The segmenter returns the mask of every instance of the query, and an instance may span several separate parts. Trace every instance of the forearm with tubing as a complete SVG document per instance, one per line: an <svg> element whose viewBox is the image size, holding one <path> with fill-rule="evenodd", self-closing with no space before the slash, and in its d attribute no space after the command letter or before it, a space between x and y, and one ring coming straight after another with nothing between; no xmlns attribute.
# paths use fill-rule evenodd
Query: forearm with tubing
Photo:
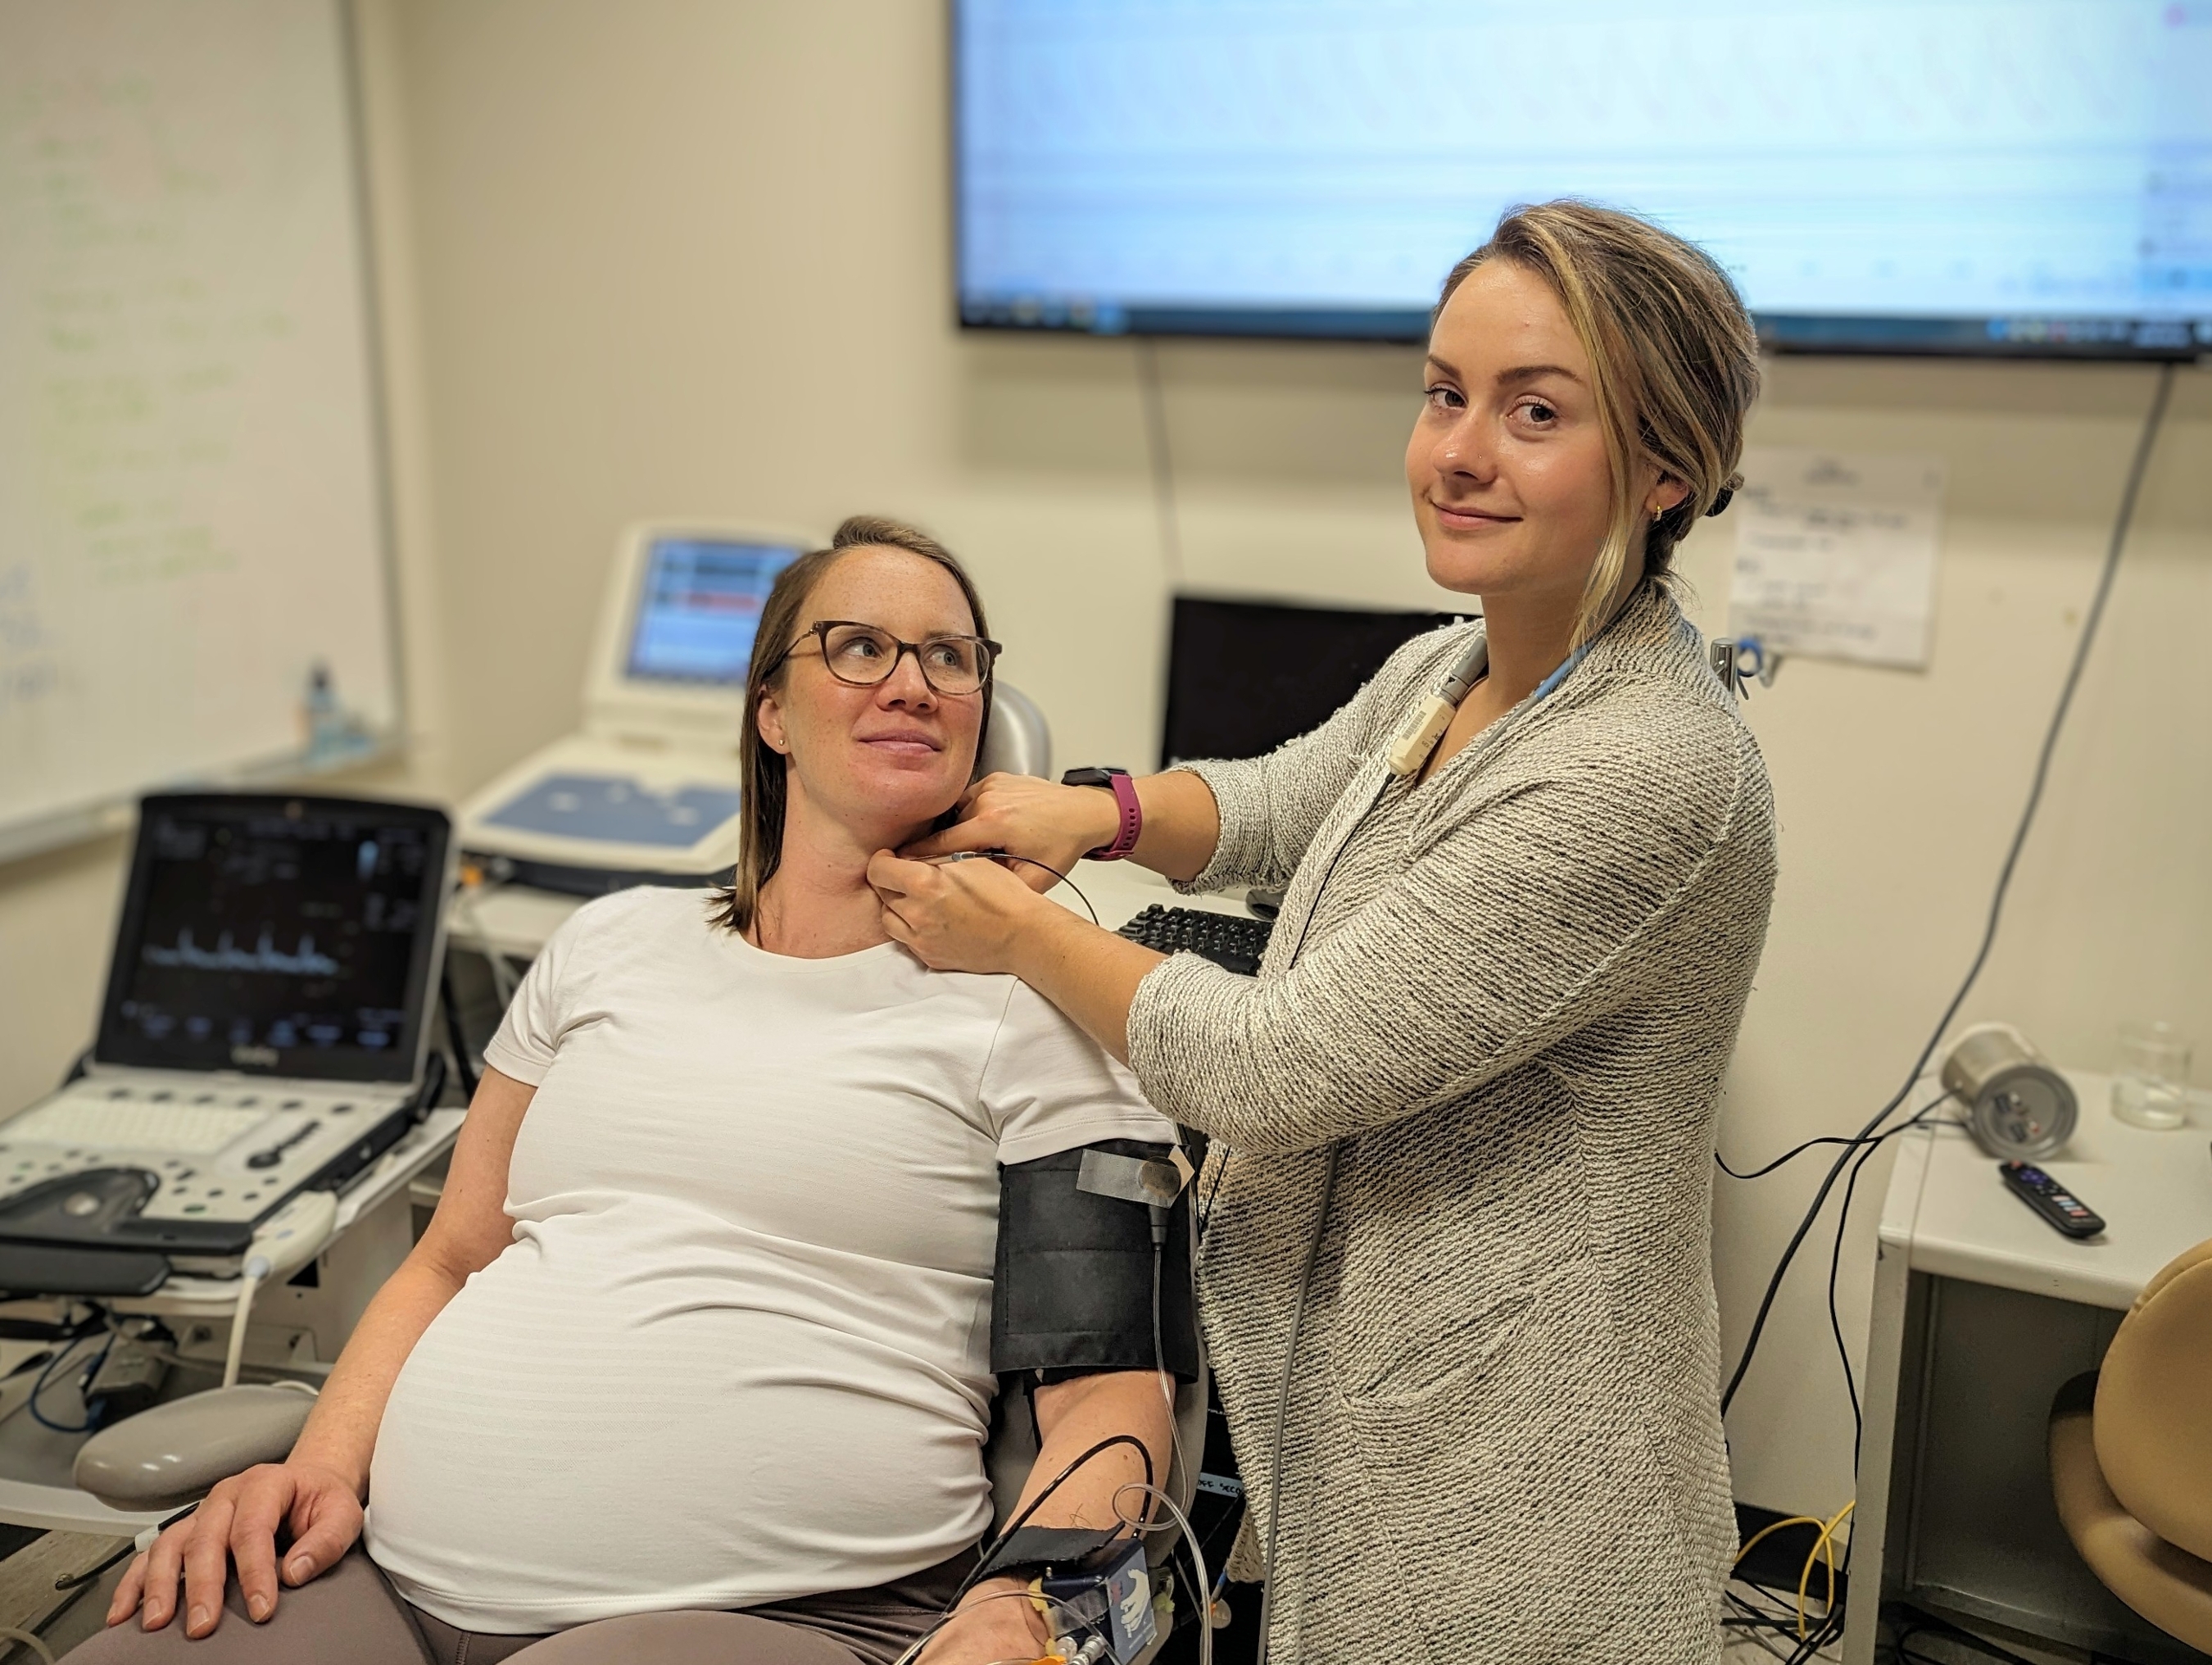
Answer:
<svg viewBox="0 0 2212 1665"><path fill-rule="evenodd" d="M435 1215L424 1236L369 1303L335 1364L288 1461L340 1475L364 1498L377 1432L393 1382L421 1335L473 1273L489 1264L511 1240L512 1225L504 1211L507 1166L515 1135L535 1089L487 1068L461 1133Z"/></svg>
<svg viewBox="0 0 2212 1665"><path fill-rule="evenodd" d="M1142 1370L1104 1372L1034 1388L1032 1396L1040 1432L1040 1450L1021 1492L1017 1516L1082 1454L1115 1434L1131 1434L1141 1441L1151 1459L1150 1475L1165 1485L1172 1448L1171 1423L1158 1373ZM1127 1516L1140 1516L1146 1503L1139 1493L1120 1498L1126 1487L1148 1480L1146 1467L1127 1444L1101 1453L1074 1472L1027 1519L1026 1525L1111 1528ZM984 1581L963 1598L963 1609L1025 1587L1024 1581L1009 1577Z"/></svg>

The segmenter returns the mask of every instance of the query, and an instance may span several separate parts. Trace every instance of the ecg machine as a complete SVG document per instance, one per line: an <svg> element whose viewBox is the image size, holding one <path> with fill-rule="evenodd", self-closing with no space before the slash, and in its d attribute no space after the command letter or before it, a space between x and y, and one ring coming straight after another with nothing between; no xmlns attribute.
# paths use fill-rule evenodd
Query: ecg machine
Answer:
<svg viewBox="0 0 2212 1665"><path fill-rule="evenodd" d="M94 1047L82 1076L0 1124L0 1291L101 1296L150 1294L174 1271L224 1274L307 1192L337 1188L406 1133L423 1106L430 984L442 957L442 908L450 878L447 817L431 806L284 795L162 794L145 799Z"/></svg>
<svg viewBox="0 0 2212 1665"><path fill-rule="evenodd" d="M632 527L623 538L600 617L585 690L585 729L530 757L473 797L461 810L461 846L505 879L544 890L593 896L642 882L706 884L726 873L737 860L739 825L738 738L744 718L744 690L762 607L777 574L801 553L827 543L803 531L660 523Z"/></svg>

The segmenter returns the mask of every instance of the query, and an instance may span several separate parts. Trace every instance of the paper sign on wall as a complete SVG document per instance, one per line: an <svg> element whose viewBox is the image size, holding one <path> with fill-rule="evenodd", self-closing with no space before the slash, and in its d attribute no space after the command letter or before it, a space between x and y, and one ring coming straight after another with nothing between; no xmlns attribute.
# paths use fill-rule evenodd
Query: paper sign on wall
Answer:
<svg viewBox="0 0 2212 1665"><path fill-rule="evenodd" d="M1891 666L1923 668L1928 659L1944 465L1940 458L1907 453L1850 453L1797 447L1758 447L1746 452L1742 469L1747 483L1733 506L1737 537L1729 619L1730 633L1794 653Z"/></svg>

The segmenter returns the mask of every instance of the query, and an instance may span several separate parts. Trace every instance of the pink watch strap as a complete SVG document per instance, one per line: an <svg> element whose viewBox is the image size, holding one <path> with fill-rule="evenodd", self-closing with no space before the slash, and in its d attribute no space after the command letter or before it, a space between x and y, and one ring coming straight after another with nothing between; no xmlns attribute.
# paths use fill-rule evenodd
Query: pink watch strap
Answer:
<svg viewBox="0 0 2212 1665"><path fill-rule="evenodd" d="M1132 854L1141 832L1143 817L1140 803L1132 778L1127 774L1116 770L1109 775L1109 784L1120 811L1120 824L1115 838L1109 844L1089 853L1088 859L1097 860L1119 860Z"/></svg>

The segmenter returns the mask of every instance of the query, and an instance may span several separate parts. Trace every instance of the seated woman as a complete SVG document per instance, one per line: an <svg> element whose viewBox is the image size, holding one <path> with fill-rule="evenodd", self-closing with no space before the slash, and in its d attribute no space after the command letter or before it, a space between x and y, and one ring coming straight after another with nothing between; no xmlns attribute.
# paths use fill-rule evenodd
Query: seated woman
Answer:
<svg viewBox="0 0 2212 1665"><path fill-rule="evenodd" d="M710 1660L740 1665L874 1665L902 1656L951 1601L992 1518L981 1451L996 1387L989 1352L1001 1170L1104 1141L1173 1139L1124 1070L1015 978L933 973L884 936L867 860L924 831L963 791L987 722L993 647L970 580L939 545L896 523L859 518L783 573L765 606L749 683L744 855L727 894L635 889L579 909L532 965L498 1031L428 1232L367 1310L289 1459L228 1480L131 1566L82 1662L313 1660L322 1665ZM1146 1354L1039 1373L1032 1395L1042 1448L1025 1499L1102 1438L1133 1434L1164 1477L1170 1439L1165 1395ZM1006 1579L979 1583L922 1656L931 1665L1034 1659L1048 1637L1030 1603ZM1084 1464L1036 1511L1034 1524L1112 1526L1147 1466L1127 1441Z"/></svg>

